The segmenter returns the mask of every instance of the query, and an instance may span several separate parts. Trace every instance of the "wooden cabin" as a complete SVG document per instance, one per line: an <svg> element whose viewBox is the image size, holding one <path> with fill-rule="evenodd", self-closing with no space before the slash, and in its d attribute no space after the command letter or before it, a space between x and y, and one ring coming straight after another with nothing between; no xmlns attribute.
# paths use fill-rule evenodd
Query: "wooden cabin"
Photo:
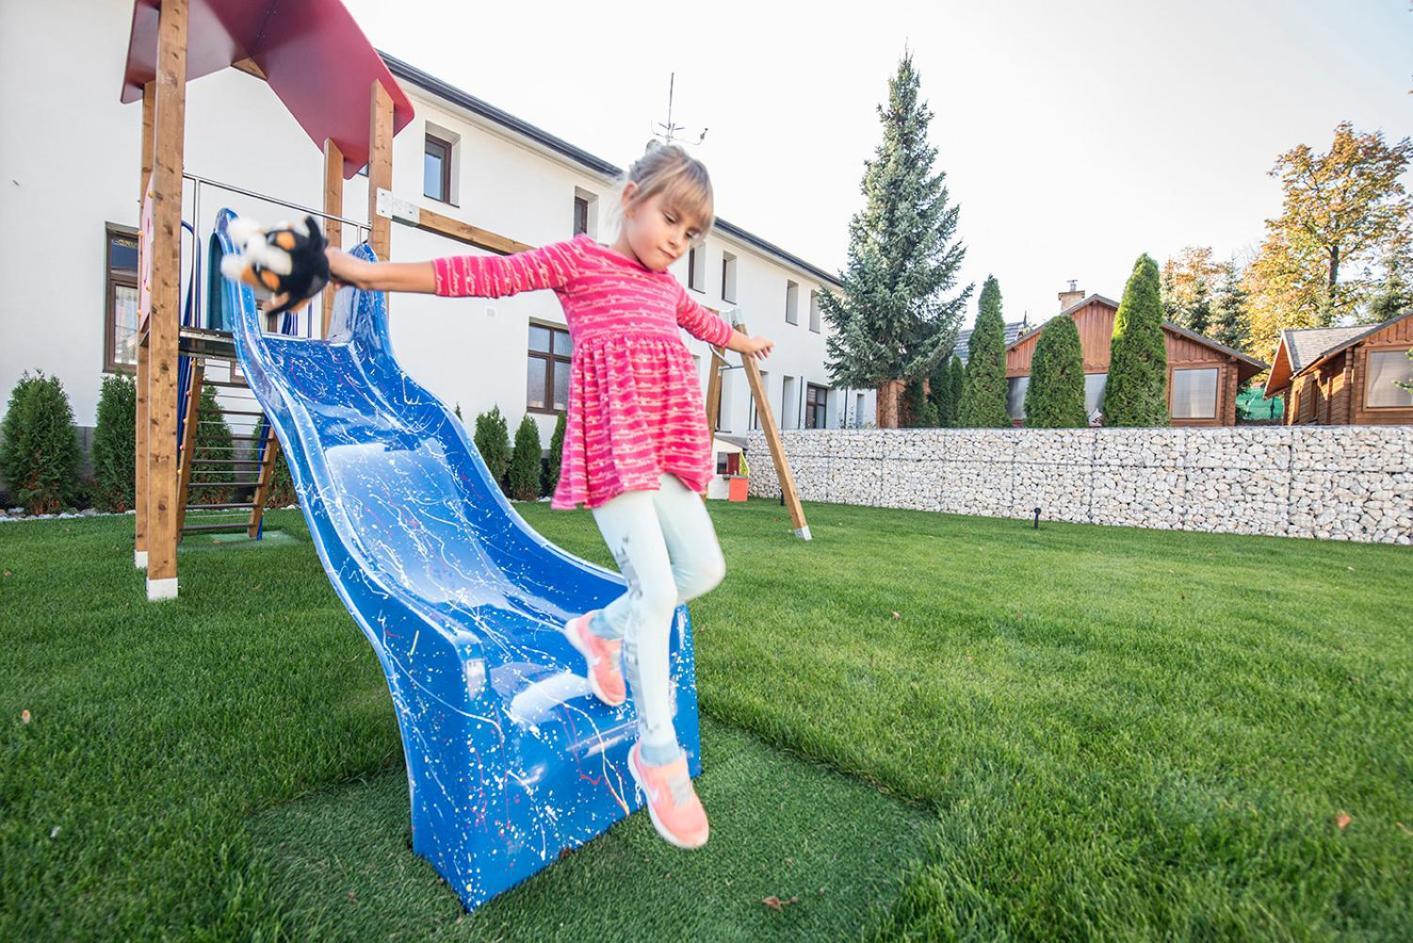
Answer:
<svg viewBox="0 0 1413 943"><path fill-rule="evenodd" d="M1236 397L1241 386L1268 368L1268 364L1166 320L1162 325L1165 337L1168 366L1167 398L1170 421L1173 426L1228 426L1236 423ZM1110 346L1119 303L1096 293L1072 302L1057 317L1073 318L1080 336L1085 382L1086 414L1100 418L1110 362ZM1007 347L1008 410L1015 425L1024 425L1024 399L1029 380L1032 358L1048 321L1018 339Z"/></svg>
<svg viewBox="0 0 1413 943"><path fill-rule="evenodd" d="M1413 424L1413 394L1397 384L1413 382L1413 360L1409 360L1409 352L1413 347L1413 309L1375 326L1282 330L1264 395L1284 394L1286 398L1285 420L1286 424Z"/></svg>

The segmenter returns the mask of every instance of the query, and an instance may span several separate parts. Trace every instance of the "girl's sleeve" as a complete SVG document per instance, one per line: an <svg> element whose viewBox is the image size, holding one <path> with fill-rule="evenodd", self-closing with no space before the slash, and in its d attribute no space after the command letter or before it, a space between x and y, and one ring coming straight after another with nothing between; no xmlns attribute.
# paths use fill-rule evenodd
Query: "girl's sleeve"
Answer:
<svg viewBox="0 0 1413 943"><path fill-rule="evenodd" d="M688 295L680 283L677 283L678 299L676 316L678 324L693 336L715 346L724 347L733 335L734 329L727 321L707 310Z"/></svg>
<svg viewBox="0 0 1413 943"><path fill-rule="evenodd" d="M577 269L577 257L571 246L557 243L504 256L486 255L468 255L433 259L437 295L451 297L502 297L525 291L560 288L566 285Z"/></svg>

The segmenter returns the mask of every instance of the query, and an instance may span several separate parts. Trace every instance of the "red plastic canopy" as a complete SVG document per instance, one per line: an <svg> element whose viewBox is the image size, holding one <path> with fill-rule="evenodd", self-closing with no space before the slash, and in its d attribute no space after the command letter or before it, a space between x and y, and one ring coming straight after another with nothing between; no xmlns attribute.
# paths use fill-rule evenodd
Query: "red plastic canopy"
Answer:
<svg viewBox="0 0 1413 943"><path fill-rule="evenodd" d="M401 130L414 116L412 104L340 0L189 0L187 76L188 82L249 58L263 71L272 90L320 150L325 139L332 139L344 154L344 178L350 178L369 161L370 90L374 81L381 82L393 102L393 134ZM135 0L121 101L140 101L145 84L155 78L160 0Z"/></svg>

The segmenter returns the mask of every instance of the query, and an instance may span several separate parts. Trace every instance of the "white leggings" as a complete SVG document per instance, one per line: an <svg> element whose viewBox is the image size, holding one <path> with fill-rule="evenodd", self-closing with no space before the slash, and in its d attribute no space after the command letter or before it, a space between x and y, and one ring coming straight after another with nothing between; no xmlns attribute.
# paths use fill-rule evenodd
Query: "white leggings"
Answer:
<svg viewBox="0 0 1413 943"><path fill-rule="evenodd" d="M726 575L723 556L703 500L671 473L661 473L659 491L639 490L623 492L591 512L628 585L627 591L604 608L591 624L591 630L605 638L622 638L625 671L637 712L644 761L650 763L669 762L678 751L670 704L669 649L672 618L677 606L712 590Z"/></svg>

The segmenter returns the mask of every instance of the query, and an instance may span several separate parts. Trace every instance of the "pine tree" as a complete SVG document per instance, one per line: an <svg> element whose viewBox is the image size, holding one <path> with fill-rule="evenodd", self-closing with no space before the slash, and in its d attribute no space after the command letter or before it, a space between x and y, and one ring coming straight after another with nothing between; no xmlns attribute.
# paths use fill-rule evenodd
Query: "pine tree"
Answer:
<svg viewBox="0 0 1413 943"><path fill-rule="evenodd" d="M948 409L944 419L944 425L949 428L957 428L960 424L960 414L965 385L965 369L960 357L953 356L950 361L948 373Z"/></svg>
<svg viewBox="0 0 1413 943"><path fill-rule="evenodd" d="M546 465L545 482L543 492L552 496L557 489L561 468L563 444L566 432L567 425L565 412L559 412L555 429L551 440L548 459Z"/></svg>
<svg viewBox="0 0 1413 943"><path fill-rule="evenodd" d="M1159 288L1159 274L1156 262L1145 253L1137 261L1126 285L1116 317L1112 341L1109 377L1105 394L1105 424L1115 426L1168 426L1168 412L1166 402L1167 364Z"/></svg>
<svg viewBox="0 0 1413 943"><path fill-rule="evenodd" d="M1056 317L1046 324L1037 343L1032 362L1030 378L1025 397L1025 423L1027 427L1044 428L1075 428L1088 426L1085 404L1085 381L1080 339L1074 320L1069 317Z"/></svg>
<svg viewBox="0 0 1413 943"><path fill-rule="evenodd" d="M1237 350L1245 349L1248 337L1248 317L1246 309L1247 300L1242 280L1242 274L1234 261L1229 261L1222 266L1221 276L1212 305L1212 320L1210 336L1219 343Z"/></svg>
<svg viewBox="0 0 1413 943"><path fill-rule="evenodd" d="M12 391L0 430L0 466L14 500L30 514L57 513L72 505L76 501L81 457L71 406L60 380L37 370L35 376L25 372Z"/></svg>
<svg viewBox="0 0 1413 943"><path fill-rule="evenodd" d="M1179 322L1196 333L1207 335L1212 326L1213 316L1209 285L1206 280L1201 280L1194 287L1194 296L1191 306L1187 312L1185 322Z"/></svg>
<svg viewBox="0 0 1413 943"><path fill-rule="evenodd" d="M981 292L978 315L971 336L958 424L966 428L1003 428L1011 425L1006 406L1007 383L1005 373L1005 329L999 285L994 276L988 276Z"/></svg>
<svg viewBox="0 0 1413 943"><path fill-rule="evenodd" d="M489 411L477 416L474 442L494 481L504 488L502 483L510 462L510 445L507 424L497 405Z"/></svg>
<svg viewBox="0 0 1413 943"><path fill-rule="evenodd" d="M827 365L835 386L877 388L895 379L912 379L927 375L954 344L957 326L973 287L969 285L952 294L966 249L955 237L959 208L950 204L944 172L933 170L937 152L926 140L932 114L920 97L920 78L906 53L889 85L889 101L877 109L883 126L883 140L866 166L861 188L867 204L851 221L847 268L840 276L842 292L822 291L820 306L833 331L826 337Z"/></svg>
<svg viewBox="0 0 1413 943"><path fill-rule="evenodd" d="M529 501L538 499L541 480L541 462L542 450L538 425L527 412L518 427L508 473L509 495L516 500Z"/></svg>
<svg viewBox="0 0 1413 943"><path fill-rule="evenodd" d="M102 383L92 446L92 462L94 470L94 497L96 506L102 510L124 512L134 507L135 485L135 434L136 384L132 377L121 375L104 376Z"/></svg>

